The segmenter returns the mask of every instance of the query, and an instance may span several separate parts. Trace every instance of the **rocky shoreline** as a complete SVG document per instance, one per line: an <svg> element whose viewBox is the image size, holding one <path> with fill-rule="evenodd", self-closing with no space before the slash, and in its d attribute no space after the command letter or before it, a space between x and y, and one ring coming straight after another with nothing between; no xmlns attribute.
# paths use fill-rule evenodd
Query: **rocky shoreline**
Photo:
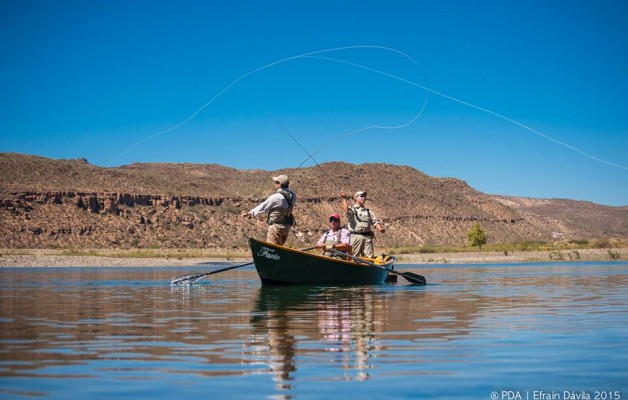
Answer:
<svg viewBox="0 0 628 400"><path fill-rule="evenodd" d="M397 256L399 264L476 264L499 263L545 262L556 261L597 261L628 260L628 248L620 249L594 249L510 252L506 254L502 252L470 252L415 254L403 254ZM233 263L250 261L250 258L239 257L229 258L214 257L200 258L174 258L156 257L152 258L136 257L118 257L48 254L0 254L0 267L152 267L191 266L208 263L234 262Z"/></svg>

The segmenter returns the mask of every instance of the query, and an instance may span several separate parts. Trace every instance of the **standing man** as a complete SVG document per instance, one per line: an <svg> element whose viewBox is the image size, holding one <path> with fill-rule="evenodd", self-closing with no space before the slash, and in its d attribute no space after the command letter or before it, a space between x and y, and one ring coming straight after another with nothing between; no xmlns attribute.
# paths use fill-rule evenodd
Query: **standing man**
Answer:
<svg viewBox="0 0 628 400"><path fill-rule="evenodd" d="M268 225L266 241L273 244L283 245L286 241L291 228L294 224L294 219L292 212L297 200L296 194L289 188L289 178L285 175L280 175L272 178L275 185L276 191L263 202L251 210L240 215L243 217L255 217L263 213L268 213L267 221Z"/></svg>
<svg viewBox="0 0 628 400"><path fill-rule="evenodd" d="M365 256L370 258L374 258L374 228L380 232L385 232L384 226L371 210L365 207L366 195L368 194L364 191L359 191L354 194L355 204L350 207L348 206L345 192L341 192L343 210L347 216L348 220L348 228L351 234L351 242L352 252L354 256Z"/></svg>

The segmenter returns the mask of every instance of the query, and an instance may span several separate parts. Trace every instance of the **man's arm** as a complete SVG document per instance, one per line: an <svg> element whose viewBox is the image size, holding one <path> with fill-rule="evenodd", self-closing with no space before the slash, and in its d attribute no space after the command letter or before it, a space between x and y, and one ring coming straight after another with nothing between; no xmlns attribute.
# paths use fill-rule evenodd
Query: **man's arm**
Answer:
<svg viewBox="0 0 628 400"><path fill-rule="evenodd" d="M343 228L342 228L340 232L340 243L335 246L336 249L340 251L344 251L349 252L351 251L350 238L350 233L347 229Z"/></svg>
<svg viewBox="0 0 628 400"><path fill-rule="evenodd" d="M247 212L242 213L242 216L248 216L255 217L260 214L264 213L268 211L275 206L278 201L280 206L282 199L283 201L283 197L280 193L275 193L269 197L263 202L251 210ZM279 198L278 200L277 195Z"/></svg>
<svg viewBox="0 0 628 400"><path fill-rule="evenodd" d="M373 223L374 228L380 232L383 233L385 232L385 227L381 220L378 219L371 211L371 216Z"/></svg>
<svg viewBox="0 0 628 400"><path fill-rule="evenodd" d="M342 201L342 208L344 213L347 214L349 210L347 201L346 194L344 191L341 191L340 194Z"/></svg>

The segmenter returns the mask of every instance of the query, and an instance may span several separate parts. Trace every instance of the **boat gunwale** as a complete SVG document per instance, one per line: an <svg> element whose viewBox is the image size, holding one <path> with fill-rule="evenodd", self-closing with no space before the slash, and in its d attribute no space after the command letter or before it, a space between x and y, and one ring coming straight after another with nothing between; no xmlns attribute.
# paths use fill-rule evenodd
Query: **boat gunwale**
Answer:
<svg viewBox="0 0 628 400"><path fill-rule="evenodd" d="M324 261L336 262L353 266L373 268L383 268L389 270L389 266L394 265L395 259L391 258L389 262L382 264L376 259L359 257L357 257L365 261L365 263L358 262L353 260L344 260L319 254L311 253L307 251L267 242L251 238L248 240L252 240L260 244L286 251L317 258ZM374 263L376 267L366 264L367 262ZM254 260L255 256L253 256Z"/></svg>

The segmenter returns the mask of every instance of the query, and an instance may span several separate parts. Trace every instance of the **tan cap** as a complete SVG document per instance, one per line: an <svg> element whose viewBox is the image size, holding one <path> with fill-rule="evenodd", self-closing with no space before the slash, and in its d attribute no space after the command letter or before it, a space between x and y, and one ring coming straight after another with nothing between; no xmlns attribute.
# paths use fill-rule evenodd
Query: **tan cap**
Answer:
<svg viewBox="0 0 628 400"><path fill-rule="evenodd" d="M274 181L279 182L282 184L285 184L289 182L288 176L284 175L278 175L280 176L272 177L272 178Z"/></svg>
<svg viewBox="0 0 628 400"><path fill-rule="evenodd" d="M366 196L367 192L363 191L357 191L354 195L354 199L362 195Z"/></svg>

